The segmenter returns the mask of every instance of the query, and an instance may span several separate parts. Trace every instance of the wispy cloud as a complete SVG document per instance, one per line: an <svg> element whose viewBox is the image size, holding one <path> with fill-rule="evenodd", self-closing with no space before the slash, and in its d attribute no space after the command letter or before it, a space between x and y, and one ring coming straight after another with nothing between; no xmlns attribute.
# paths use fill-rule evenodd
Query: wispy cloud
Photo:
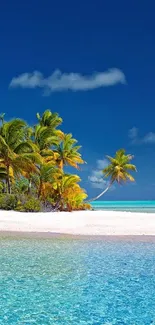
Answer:
<svg viewBox="0 0 155 325"><path fill-rule="evenodd" d="M128 133L129 138L133 140L137 138L138 134L138 128L134 127L130 129Z"/></svg>
<svg viewBox="0 0 155 325"><path fill-rule="evenodd" d="M88 176L88 180L90 181L92 187L95 188L103 189L107 187L108 183L107 181L103 179L103 175L102 171L97 170L93 170L90 176Z"/></svg>
<svg viewBox="0 0 155 325"><path fill-rule="evenodd" d="M150 132L144 136L143 141L145 143L155 143L155 133L151 132Z"/></svg>
<svg viewBox="0 0 155 325"><path fill-rule="evenodd" d="M151 132L148 133L142 137L139 136L139 132L138 128L134 127L130 129L128 133L129 138L131 139L131 143L134 144L141 144L145 143L146 144L155 143L155 133Z"/></svg>
<svg viewBox="0 0 155 325"><path fill-rule="evenodd" d="M73 91L86 91L102 87L106 87L111 86L118 84L126 84L126 79L124 74L121 70L116 68L112 68L104 72L97 72L91 75L83 75L79 73L63 73L59 70L55 70L49 77L45 77L41 72L37 71L30 73L24 73L18 76L13 78L10 83L10 87L15 88L15 87L28 88L34 89L35 88L43 88L45 92L51 93L52 92L57 92L70 90Z"/></svg>
<svg viewBox="0 0 155 325"><path fill-rule="evenodd" d="M99 169L103 170L108 164L108 160L106 159L101 159L103 160L99 159L96 161L97 169L101 170ZM102 174L103 176L103 173Z"/></svg>
<svg viewBox="0 0 155 325"><path fill-rule="evenodd" d="M104 160L97 160L96 163L96 167L91 173L89 177L88 175L88 179L91 184L91 185L93 188L104 189L108 186L109 182L109 181L104 179L102 170L108 165L108 163L107 159L102 159ZM112 186L112 191L114 188L114 186Z"/></svg>

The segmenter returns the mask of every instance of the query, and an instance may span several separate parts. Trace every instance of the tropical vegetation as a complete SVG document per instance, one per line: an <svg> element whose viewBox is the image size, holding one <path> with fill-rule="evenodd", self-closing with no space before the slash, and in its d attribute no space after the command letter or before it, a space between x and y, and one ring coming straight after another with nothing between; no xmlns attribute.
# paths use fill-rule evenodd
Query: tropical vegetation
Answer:
<svg viewBox="0 0 155 325"><path fill-rule="evenodd" d="M77 140L72 137L72 134L66 134L59 128L62 123L62 120L57 113L53 113L48 109L41 115L37 113L37 122L34 126L30 126L24 121L20 119L15 119L8 121L4 121L4 113L0 117L1 124L0 129L0 190L1 194L0 201L0 208L16 209L22 211L58 210L67 210L69 211L89 208L89 205L84 201L87 197L85 190L80 187L80 177L76 175L67 172L67 166L73 167L78 170L80 165L84 163L80 153L80 146L77 145Z"/></svg>
<svg viewBox="0 0 155 325"><path fill-rule="evenodd" d="M57 113L53 113L48 109L41 115L37 112L37 123L33 126L29 126L26 122L21 119L16 118L9 121L5 121L5 114L0 114L0 209L23 211L38 211L65 210L70 211L74 210L89 209L90 207L86 192L79 184L81 180L79 176L68 172L68 167L78 170L81 164L85 163L80 152L80 147L70 133L66 135L60 128L62 122L62 118ZM129 180L134 181L133 176L128 172L137 170L130 162L133 156L128 155L122 150L117 151L114 158L108 156L109 164L103 171L103 177L109 177L109 184L106 190L96 197L95 200L105 193L112 185L115 181L119 183Z"/></svg>
<svg viewBox="0 0 155 325"><path fill-rule="evenodd" d="M135 180L133 176L132 176L130 172L136 172L136 166L132 164L131 165L131 161L134 157L134 156L130 154L126 154L126 151L123 149L121 149L116 152L115 157L107 156L108 164L103 170L103 177L107 178L109 179L108 184L108 186L97 196L89 201L97 200L99 198L108 191L115 182L119 184L122 184L127 182L128 181L134 182Z"/></svg>

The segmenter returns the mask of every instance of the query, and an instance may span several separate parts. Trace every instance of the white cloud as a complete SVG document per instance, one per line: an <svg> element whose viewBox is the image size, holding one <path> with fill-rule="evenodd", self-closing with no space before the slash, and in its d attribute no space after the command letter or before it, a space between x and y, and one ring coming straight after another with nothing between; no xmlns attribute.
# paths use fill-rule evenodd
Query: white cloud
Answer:
<svg viewBox="0 0 155 325"><path fill-rule="evenodd" d="M35 71L31 73L24 73L18 76L13 78L10 83L10 87L33 88L38 88L36 87L42 88L49 93L52 92L65 91L69 90L76 91L84 91L91 90L97 88L111 86L115 85L119 83L124 84L126 83L126 79L124 74L121 70L116 68L112 68L104 72L97 72L91 75L83 75L79 73L63 73L59 70L55 70L49 77L44 77L42 73L38 71Z"/></svg>
<svg viewBox="0 0 155 325"><path fill-rule="evenodd" d="M131 143L134 144L143 144L143 143L147 144L151 143L155 143L155 133L151 132L147 133L145 136L141 137L138 136L138 130L139 132L138 128L134 127L133 128L129 130L128 135L131 140Z"/></svg>
<svg viewBox="0 0 155 325"><path fill-rule="evenodd" d="M144 136L143 141L145 143L155 143L155 133L151 132L150 132Z"/></svg>
<svg viewBox="0 0 155 325"><path fill-rule="evenodd" d="M138 134L138 128L134 127L130 129L128 133L129 138L133 139L137 138Z"/></svg>
<svg viewBox="0 0 155 325"><path fill-rule="evenodd" d="M103 179L103 175L102 171L97 170L93 170L90 176L88 176L88 178L91 183L92 187L96 188L103 189L107 187L108 183L107 181Z"/></svg>
<svg viewBox="0 0 155 325"><path fill-rule="evenodd" d="M108 164L108 160L106 159L102 159L104 160L97 160L97 169L104 169Z"/></svg>
<svg viewBox="0 0 155 325"><path fill-rule="evenodd" d="M108 181L103 178L103 174L102 170L108 165L108 160L106 159L102 159L104 160L97 160L96 163L96 167L97 165L96 169L92 170L91 174L92 175L88 176L88 180L90 181L92 187L95 188L104 189L108 186L109 182L110 181Z"/></svg>

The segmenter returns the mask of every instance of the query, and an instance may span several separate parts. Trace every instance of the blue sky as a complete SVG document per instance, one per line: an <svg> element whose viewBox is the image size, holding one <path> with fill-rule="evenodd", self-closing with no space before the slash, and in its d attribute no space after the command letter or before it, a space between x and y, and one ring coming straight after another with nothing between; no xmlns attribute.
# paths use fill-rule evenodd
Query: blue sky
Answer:
<svg viewBox="0 0 155 325"><path fill-rule="evenodd" d="M124 187L117 187L105 195L104 199L155 199L155 193L155 39L155 22L154 17L155 5L153 1L98 1L73 1L69 0L63 1L39 1L23 2L15 0L1 3L0 20L0 38L1 42L0 57L0 103L1 111L6 113L7 118L20 116L30 123L34 123L36 112L41 112L48 108L59 113L64 119L63 128L64 132L72 132L82 146L83 157L88 162L79 173L83 180L82 184L88 191L89 196L93 196L99 193L104 184L100 184L90 181L100 177L99 168L105 163L104 159L106 154L113 155L117 149L124 147L130 153L135 155L134 161L137 166L136 184L125 185Z"/></svg>

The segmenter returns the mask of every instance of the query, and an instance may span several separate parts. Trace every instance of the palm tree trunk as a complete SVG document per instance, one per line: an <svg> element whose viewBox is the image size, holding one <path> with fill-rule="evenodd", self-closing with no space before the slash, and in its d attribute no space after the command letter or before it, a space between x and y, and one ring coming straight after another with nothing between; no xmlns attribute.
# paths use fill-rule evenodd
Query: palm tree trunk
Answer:
<svg viewBox="0 0 155 325"><path fill-rule="evenodd" d="M61 198L59 198L56 203L54 209L54 211L58 211L60 206L61 200Z"/></svg>
<svg viewBox="0 0 155 325"><path fill-rule="evenodd" d="M7 185L8 193L11 194L11 186L9 174L9 166L7 166Z"/></svg>
<svg viewBox="0 0 155 325"><path fill-rule="evenodd" d="M28 194L31 194L31 190L32 184L31 179L29 179L28 188Z"/></svg>
<svg viewBox="0 0 155 325"><path fill-rule="evenodd" d="M60 170L63 171L64 163L63 164L63 159L61 159L59 165Z"/></svg>
<svg viewBox="0 0 155 325"><path fill-rule="evenodd" d="M40 179L40 183L38 193L38 198L40 198L42 190L42 181Z"/></svg>
<svg viewBox="0 0 155 325"><path fill-rule="evenodd" d="M113 183L114 182L110 182L107 188L103 191L97 196L85 202L88 203L89 203L98 199L103 195L109 190Z"/></svg>

